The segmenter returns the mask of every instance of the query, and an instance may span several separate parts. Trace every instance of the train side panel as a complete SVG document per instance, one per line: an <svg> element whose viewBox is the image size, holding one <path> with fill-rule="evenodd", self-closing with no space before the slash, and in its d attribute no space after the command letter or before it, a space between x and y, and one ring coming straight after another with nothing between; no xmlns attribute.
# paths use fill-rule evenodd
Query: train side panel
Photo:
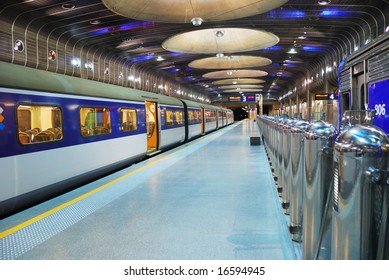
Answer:
<svg viewBox="0 0 389 280"><path fill-rule="evenodd" d="M135 102L116 102L94 98L68 97L58 94L40 93L21 90L3 90L0 99L0 103L2 108L3 128L0 133L0 177L3 178L0 190L0 214L11 211L15 205L28 205L51 193L61 193L61 189L68 190L70 185L75 186L129 164L146 156L147 144L147 137L145 127L145 113L144 104ZM60 131L60 136L45 138L51 126L57 126L56 130ZM106 134L102 133L103 129L97 126L92 126L92 121L105 123L109 119L109 126L105 128ZM136 123L130 123L130 119L125 119L125 112L137 114ZM102 114L98 115L94 110L99 110ZM126 130L125 124L131 128ZM41 131L33 134L33 130ZM48 189L47 194L42 191ZM109 111L109 115L103 111ZM57 109L54 114L53 108Z"/></svg>
<svg viewBox="0 0 389 280"><path fill-rule="evenodd" d="M0 159L0 166L7 166L7 168L0 170L1 178L7 178L6 188L1 187L0 192L1 201L33 191L60 182L64 182L70 178L75 177L95 171L100 170L105 167L111 166L120 162L125 161L130 162L143 155L138 151L145 151L145 135L138 135L136 136L119 138L79 145L14 156Z"/></svg>
<svg viewBox="0 0 389 280"><path fill-rule="evenodd" d="M204 133L208 133L217 129L217 121L216 110L210 109L204 109Z"/></svg>
<svg viewBox="0 0 389 280"><path fill-rule="evenodd" d="M160 105L161 125L160 149L165 149L174 145L177 145L185 141L185 126L184 107L164 105Z"/></svg>

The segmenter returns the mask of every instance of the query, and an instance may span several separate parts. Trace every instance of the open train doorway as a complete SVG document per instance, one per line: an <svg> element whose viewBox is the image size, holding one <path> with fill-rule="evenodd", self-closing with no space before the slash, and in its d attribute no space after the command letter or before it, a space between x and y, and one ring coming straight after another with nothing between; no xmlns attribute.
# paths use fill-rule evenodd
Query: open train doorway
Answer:
<svg viewBox="0 0 389 280"><path fill-rule="evenodd" d="M159 144L158 113L158 103L156 102L150 101L146 101L146 117L147 139L147 154L152 154L158 151Z"/></svg>

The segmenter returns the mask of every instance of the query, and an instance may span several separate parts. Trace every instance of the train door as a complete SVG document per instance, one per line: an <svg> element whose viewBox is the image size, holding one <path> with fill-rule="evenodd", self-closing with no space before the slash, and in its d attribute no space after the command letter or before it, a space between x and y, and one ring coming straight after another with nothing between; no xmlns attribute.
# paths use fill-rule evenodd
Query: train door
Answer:
<svg viewBox="0 0 389 280"><path fill-rule="evenodd" d="M202 106L201 111L201 124L202 122L201 129L201 133L204 134L205 134L205 110Z"/></svg>
<svg viewBox="0 0 389 280"><path fill-rule="evenodd" d="M219 123L219 112L217 109L216 114L216 129L218 129L221 125Z"/></svg>
<svg viewBox="0 0 389 280"><path fill-rule="evenodd" d="M147 153L150 154L154 153L154 152L158 151L159 145L159 133L158 112L158 103L156 102L150 101L146 101L146 118L147 140L148 138L147 145Z"/></svg>
<svg viewBox="0 0 389 280"><path fill-rule="evenodd" d="M357 76L354 76L352 81L353 83L352 90L351 109L354 110L365 110L367 106L366 107L367 100L365 100L365 92L364 73L361 74Z"/></svg>

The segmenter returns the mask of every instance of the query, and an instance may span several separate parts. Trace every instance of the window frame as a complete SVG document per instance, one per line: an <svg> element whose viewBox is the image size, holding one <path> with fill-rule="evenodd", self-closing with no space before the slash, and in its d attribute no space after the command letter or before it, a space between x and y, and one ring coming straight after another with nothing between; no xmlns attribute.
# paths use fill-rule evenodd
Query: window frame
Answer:
<svg viewBox="0 0 389 280"><path fill-rule="evenodd" d="M132 107L122 107L117 111L119 112L120 124L120 131L123 133L130 133L138 131L139 127L138 122L138 110L136 108ZM135 122L132 123L135 123L136 128L131 130L124 130L123 128L123 124L122 111L125 110L131 110L135 112Z"/></svg>
<svg viewBox="0 0 389 280"><path fill-rule="evenodd" d="M64 140L64 110L60 104L52 103L30 102L23 102L17 104L15 108L16 114L16 125L17 135L16 137L19 144L23 146L27 146L44 144L53 143L57 143ZM39 127L30 128L25 131L19 131L19 108L23 106L32 108L33 107L46 107L51 108L50 114L52 114L54 108L58 109L60 113L60 119L61 125L60 130L57 135L53 136L56 138L44 141L38 141L34 142L33 137L41 133L49 130L49 128L44 130L40 127L39 128L40 131L35 135L31 132L32 133L26 131L31 131ZM25 133L30 134L30 141L24 144L20 139L20 133ZM30 113L30 123L31 127L33 127L32 121L33 115L33 111L25 109ZM53 125L51 118L51 125ZM57 128L52 126L50 128ZM56 137L62 136L59 138Z"/></svg>
<svg viewBox="0 0 389 280"><path fill-rule="evenodd" d="M112 111L111 107L107 106L102 106L84 105L79 107L79 114L78 114L80 129L79 131L82 138L99 137L104 136L111 135L113 131L112 128ZM94 134L84 135L82 131L84 127L88 129L86 125L86 115L85 116L85 124L83 125L82 126L81 117L81 111L84 109L108 109L109 113L109 125L110 127L107 133L98 134ZM100 127L102 126L97 126L95 125L93 129L94 130L97 128L95 127Z"/></svg>
<svg viewBox="0 0 389 280"><path fill-rule="evenodd" d="M175 110L166 108L165 111L165 123L166 127L173 127L175 125L175 121L174 116L175 118L174 111ZM168 121L168 113L170 113L172 117L171 121L172 122Z"/></svg>
<svg viewBox="0 0 389 280"><path fill-rule="evenodd" d="M174 124L177 126L183 126L185 124L185 120L184 111L183 109L175 109L174 112ZM179 123L178 120L177 115L181 115L180 118L181 121Z"/></svg>

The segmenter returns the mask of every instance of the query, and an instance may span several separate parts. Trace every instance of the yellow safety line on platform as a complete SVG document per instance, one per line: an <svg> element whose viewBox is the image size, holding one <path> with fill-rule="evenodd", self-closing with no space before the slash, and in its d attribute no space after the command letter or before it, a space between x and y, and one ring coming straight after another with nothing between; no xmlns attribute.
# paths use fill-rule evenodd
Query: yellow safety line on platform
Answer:
<svg viewBox="0 0 389 280"><path fill-rule="evenodd" d="M20 224L0 233L0 239L2 239L37 222L68 207L101 191L120 181L129 177L160 162L199 143L214 135L215 134L211 134L200 139L195 142L172 153L161 158L135 170L116 179L97 188L74 199L56 207L48 211L26 221Z"/></svg>

